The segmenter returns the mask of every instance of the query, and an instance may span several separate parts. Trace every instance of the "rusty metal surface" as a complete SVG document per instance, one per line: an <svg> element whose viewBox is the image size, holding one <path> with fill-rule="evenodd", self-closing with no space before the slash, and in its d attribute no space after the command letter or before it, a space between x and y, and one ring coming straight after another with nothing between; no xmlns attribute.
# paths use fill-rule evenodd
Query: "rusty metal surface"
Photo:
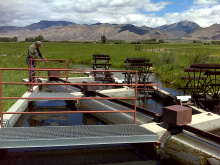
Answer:
<svg viewBox="0 0 220 165"><path fill-rule="evenodd" d="M203 72L210 71L210 69L204 69L190 68L186 68L185 67L184 72Z"/></svg>
<svg viewBox="0 0 220 165"><path fill-rule="evenodd" d="M220 75L220 71L206 71L204 75Z"/></svg>
<svg viewBox="0 0 220 165"><path fill-rule="evenodd" d="M60 76L60 71L48 71L49 82L50 81L52 81L58 79ZM38 77L40 77L39 75ZM66 76L65 75L65 77L66 77Z"/></svg>
<svg viewBox="0 0 220 165"><path fill-rule="evenodd" d="M180 126L191 123L192 117L192 108L187 107L178 105L174 105L172 106L168 106L163 108L163 124L166 129L170 129L169 125L173 126L172 125L176 126Z"/></svg>
<svg viewBox="0 0 220 165"><path fill-rule="evenodd" d="M134 57L130 57L126 59L125 62L125 63L129 62L128 63L132 62L133 63L141 63L148 62L151 60L147 58L144 58Z"/></svg>
<svg viewBox="0 0 220 165"><path fill-rule="evenodd" d="M200 80L198 79L204 80L207 78L205 77L193 77L181 76L180 79L187 80Z"/></svg>
<svg viewBox="0 0 220 165"><path fill-rule="evenodd" d="M110 55L106 54L93 54L93 56L94 58L99 57L110 57Z"/></svg>
<svg viewBox="0 0 220 165"><path fill-rule="evenodd" d="M184 127L182 128L190 132L200 136L206 138L215 142L219 144L220 144L220 136L207 132L191 126L187 125L183 125L182 127Z"/></svg>
<svg viewBox="0 0 220 165"><path fill-rule="evenodd" d="M88 84L90 84L88 85L84 85L83 88L83 93L86 94L84 93L89 92L99 90L99 82L95 81L83 81L83 83ZM95 84L94 85L90 85L91 84Z"/></svg>
<svg viewBox="0 0 220 165"><path fill-rule="evenodd" d="M60 75L60 71L48 71L48 76L58 77L57 76L59 77Z"/></svg>
<svg viewBox="0 0 220 165"><path fill-rule="evenodd" d="M149 82L149 79L150 75L154 72L150 71L150 67L152 66L152 63L149 63L150 59L146 58L130 57L125 60L125 64L127 64L123 66L126 70L130 69L131 70L137 70L138 72L138 79L139 83L145 84ZM125 80L128 84L132 84L135 77L132 73L124 72Z"/></svg>
<svg viewBox="0 0 220 165"><path fill-rule="evenodd" d="M154 64L150 63L130 63L130 65L126 66L123 67L127 68L132 67L130 68L134 67L132 68L137 68L140 67L138 68L145 66L150 66L150 67Z"/></svg>
<svg viewBox="0 0 220 165"><path fill-rule="evenodd" d="M3 104L2 95L3 97L2 88L2 71L0 68L0 101L1 115L1 126L3 126Z"/></svg>
<svg viewBox="0 0 220 165"><path fill-rule="evenodd" d="M109 70L109 68L111 65L109 62L111 58L110 59L110 55L102 54L93 54L93 67L92 65L93 70L96 70L100 68L104 70ZM102 79L103 83L105 81L109 82L113 82L113 73L107 72L94 72L93 75L96 81L101 81ZM99 74L99 76L96 75Z"/></svg>
<svg viewBox="0 0 220 165"><path fill-rule="evenodd" d="M209 64L205 63L204 64L198 63L194 63L190 65L190 68L195 68L210 69L220 69L220 64L212 63Z"/></svg>

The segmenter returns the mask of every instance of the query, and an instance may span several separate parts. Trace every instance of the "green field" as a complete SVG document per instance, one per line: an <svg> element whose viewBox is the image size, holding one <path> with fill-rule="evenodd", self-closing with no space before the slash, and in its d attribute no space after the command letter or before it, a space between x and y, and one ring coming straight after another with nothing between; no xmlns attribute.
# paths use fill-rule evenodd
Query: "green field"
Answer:
<svg viewBox="0 0 220 165"><path fill-rule="evenodd" d="M43 48L42 46L41 51L47 59L67 59L70 67L72 67L76 64L87 64L92 66L92 54L109 54L111 57L111 61L112 67L122 69L124 64L124 60L128 57L143 57L150 58L150 60L153 64L153 68L156 73L161 76L161 79L166 82L171 83L177 87L183 86L183 82L178 78L185 75L184 68L189 67L191 63L220 63L220 45L208 45L188 43L181 43L171 44L167 43L159 45L152 44L141 45L140 51L135 50L136 45L132 44L109 44L77 43L43 43ZM27 50L30 43L0 43L0 68L27 68L26 59ZM2 79L3 82L10 81L21 82L23 78L29 77L27 71L2 71L3 78ZM27 86L3 85L3 96L21 96L28 88ZM14 101L4 101L4 110L8 109ZM46 63L40 63L40 67L45 68L52 64Z"/></svg>

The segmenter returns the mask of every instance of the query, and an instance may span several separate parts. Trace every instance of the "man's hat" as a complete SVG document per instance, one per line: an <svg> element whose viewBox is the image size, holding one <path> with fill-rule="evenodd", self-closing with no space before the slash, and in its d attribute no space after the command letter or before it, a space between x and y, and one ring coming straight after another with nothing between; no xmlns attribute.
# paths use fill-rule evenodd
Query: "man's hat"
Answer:
<svg viewBox="0 0 220 165"><path fill-rule="evenodd" d="M41 41L36 41L35 44L38 45L42 46L42 45Z"/></svg>

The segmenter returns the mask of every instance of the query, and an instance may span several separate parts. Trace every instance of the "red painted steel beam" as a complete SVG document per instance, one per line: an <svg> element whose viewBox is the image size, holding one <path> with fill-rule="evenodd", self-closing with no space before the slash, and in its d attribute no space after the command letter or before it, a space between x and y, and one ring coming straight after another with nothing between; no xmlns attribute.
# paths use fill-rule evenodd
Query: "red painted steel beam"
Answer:
<svg viewBox="0 0 220 165"><path fill-rule="evenodd" d="M68 114L83 113L133 113L136 111L132 110L134 111L130 110L119 110L115 111L52 111L48 112L50 111L38 112L3 112L3 114Z"/></svg>
<svg viewBox="0 0 220 165"><path fill-rule="evenodd" d="M44 77L42 78L49 77L53 77L58 78L63 77L63 78L67 76L34 76L35 78L39 78Z"/></svg>
<svg viewBox="0 0 220 165"><path fill-rule="evenodd" d="M1 114L1 127L3 127L3 106L2 93L2 83L1 85L2 79L2 70L0 70L0 100Z"/></svg>
<svg viewBox="0 0 220 165"><path fill-rule="evenodd" d="M90 99L96 100L100 100L104 99L108 100L115 99L134 99L135 101L136 97L129 97L131 98L125 97L105 97L103 98L99 97L101 98L97 97L52 97L54 98L50 97L2 97L2 100L15 99L21 99L36 100L92 100Z"/></svg>
<svg viewBox="0 0 220 165"><path fill-rule="evenodd" d="M42 69L34 68L16 68L18 69L12 68L0 68L0 71L3 70L13 70L34 71L66 71L66 83L26 83L6 82L2 82L2 76L0 72L0 90L1 112L1 124L3 128L3 114L33 114L31 113L37 114L41 114L66 113L126 113L126 112L130 113L134 113L134 123L136 123L136 116L137 88L138 86L137 81L137 77L138 71L134 70L118 71L120 70L89 70L71 69L67 69L67 64L67 60L62 60L66 62L66 67L65 69L55 68L40 68ZM45 112L3 112L2 100L5 99L26 99L31 100L31 99L35 100L39 99L40 100L46 99L51 100L63 99L65 100L86 99L91 99L98 100L103 98L91 97L87 98L83 97L78 98L76 97L58 97L54 98L50 97L2 97L2 85L4 84L19 85L47 85L78 85L82 86L86 85L105 86L135 86L135 97L128 98L120 97L114 97L116 98L109 97L105 97L104 99L133 99L135 100L135 104L134 111L128 110L130 111L120 111L122 110L116 111L65 111ZM107 84L81 83L67 83L67 71L76 71L81 72L90 71L94 73L97 72L127 72L135 73L136 75L136 83L134 84ZM47 61L61 61L59 58L59 60L55 59L56 60L48 59ZM47 60L34 60L37 61L45 61ZM41 77L39 76L34 76L37 77ZM43 76L46 77L50 77L48 76Z"/></svg>
<svg viewBox="0 0 220 165"><path fill-rule="evenodd" d="M86 86L84 85L88 86L86 85L99 86L135 86L135 84L113 84L115 83L104 84L88 83L27 83L11 82L1 82L1 84L14 85L75 85ZM145 85L148 86L158 86L158 84L154 84L150 85L150 84ZM143 84L138 84L138 86L146 86ZM35 77L39 77L41 76L37 76Z"/></svg>
<svg viewBox="0 0 220 165"><path fill-rule="evenodd" d="M1 82L1 84L16 85L30 85L28 84L35 85L73 85L88 86L86 85L95 86L135 86L135 84L113 84L115 83L108 84L104 84L88 83L27 83L11 82Z"/></svg>
<svg viewBox="0 0 220 165"><path fill-rule="evenodd" d="M130 72L135 73L139 71L134 70L90 70L74 69L69 69L53 68L40 68L42 69L36 68L31 68L33 69L25 68L0 68L2 70L25 70L23 71L27 70L25 71L29 70L42 71L76 71L87 72L91 71L92 72Z"/></svg>
<svg viewBox="0 0 220 165"><path fill-rule="evenodd" d="M31 60L38 61L67 61L67 59L33 59Z"/></svg>
<svg viewBox="0 0 220 165"><path fill-rule="evenodd" d="M136 72L135 83L136 81L135 86L135 102L134 111L135 109L134 118L134 124L136 124L136 118L137 104L137 91L138 83L137 85L138 79L137 81L138 73L139 72Z"/></svg>

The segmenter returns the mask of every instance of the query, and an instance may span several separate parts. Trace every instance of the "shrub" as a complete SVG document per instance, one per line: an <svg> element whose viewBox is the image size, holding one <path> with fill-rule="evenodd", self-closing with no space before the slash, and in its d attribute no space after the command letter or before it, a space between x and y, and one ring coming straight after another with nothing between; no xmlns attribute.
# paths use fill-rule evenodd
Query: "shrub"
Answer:
<svg viewBox="0 0 220 165"><path fill-rule="evenodd" d="M207 60L209 56L209 52L206 50L199 48L197 48L190 57L190 63L205 63Z"/></svg>

